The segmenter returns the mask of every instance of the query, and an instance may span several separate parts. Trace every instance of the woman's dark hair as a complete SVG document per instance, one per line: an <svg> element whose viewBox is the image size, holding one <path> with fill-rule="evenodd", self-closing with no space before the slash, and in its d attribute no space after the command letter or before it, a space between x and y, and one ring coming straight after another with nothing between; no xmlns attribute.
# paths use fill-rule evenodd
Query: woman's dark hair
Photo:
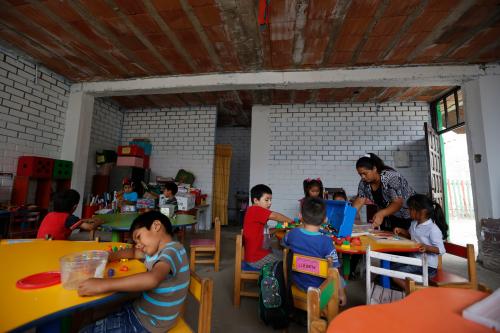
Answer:
<svg viewBox="0 0 500 333"><path fill-rule="evenodd" d="M375 167L376 168L378 173L379 173L384 170L394 170L394 169L390 167L385 165L384 163L376 154L372 153L369 153L364 156L358 159L356 163L356 169L359 168L364 168L370 170L371 170Z"/></svg>
<svg viewBox="0 0 500 333"><path fill-rule="evenodd" d="M55 212L60 212L71 213L75 205L78 205L80 199L80 195L76 190L72 189L68 189L61 192L55 193L53 201L53 207Z"/></svg>
<svg viewBox="0 0 500 333"><path fill-rule="evenodd" d="M326 211L326 207L324 201L319 198L315 198L309 197L304 199L301 209L301 212L304 224L307 224L317 226L323 224L325 217Z"/></svg>
<svg viewBox="0 0 500 333"><path fill-rule="evenodd" d="M130 233L133 233L134 230L144 227L150 230L151 226L155 220L159 220L165 228L167 234L173 235L172 229L172 225L168 217L161 213L157 211L150 211L139 215L138 217L134 219L130 228Z"/></svg>
<svg viewBox="0 0 500 333"><path fill-rule="evenodd" d="M408 208L416 211L420 211L425 210L427 213L427 218L429 218L438 226L442 233L444 239L446 239L448 235L448 226L445 219L444 213L440 205L432 200L427 196L423 194L416 194L408 198L407 202Z"/></svg>
<svg viewBox="0 0 500 333"><path fill-rule="evenodd" d="M303 188L305 197L309 197L309 190L313 187L318 187L320 188L320 192L319 197L322 198L323 198L323 185L320 179L319 178L315 179L308 178L303 181Z"/></svg>

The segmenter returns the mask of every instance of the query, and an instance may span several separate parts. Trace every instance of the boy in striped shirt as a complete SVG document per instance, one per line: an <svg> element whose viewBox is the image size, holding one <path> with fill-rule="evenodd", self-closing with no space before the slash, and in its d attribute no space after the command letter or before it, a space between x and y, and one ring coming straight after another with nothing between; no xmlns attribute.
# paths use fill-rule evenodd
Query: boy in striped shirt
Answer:
<svg viewBox="0 0 500 333"><path fill-rule="evenodd" d="M90 296L110 292L142 292L141 296L131 303L125 304L120 310L84 328L79 332L165 332L174 326L179 315L181 307L187 295L190 280L189 263L184 247L179 243L172 240L172 225L166 216L156 211L151 211L138 216L133 222L130 231L136 244L134 248L126 249L110 254L109 260L113 260L139 258L143 259L148 271L120 278L106 279L89 279L81 283L77 292L82 296Z"/></svg>

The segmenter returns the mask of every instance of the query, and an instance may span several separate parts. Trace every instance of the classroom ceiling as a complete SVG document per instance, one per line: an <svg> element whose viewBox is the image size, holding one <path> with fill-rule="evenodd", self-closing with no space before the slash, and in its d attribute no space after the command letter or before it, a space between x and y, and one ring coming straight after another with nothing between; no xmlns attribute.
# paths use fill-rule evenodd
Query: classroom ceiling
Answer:
<svg viewBox="0 0 500 333"><path fill-rule="evenodd" d="M246 72L268 70L299 70L367 66L433 64L466 64L496 62L500 60L500 2L489 0L271 0L268 25L262 29L258 25L258 0L148 0L140 1L118 0L0 0L0 39L22 51L40 63L75 82L119 79L165 75L180 75L222 72ZM384 100L386 95L393 96L388 100L426 100L439 94L439 89L422 87L418 88L352 88L311 91L296 91L238 92L125 97L114 98L125 107L144 105L173 106L178 103L227 104L227 98L236 103L263 101L314 101L330 102L363 99L373 101Z"/></svg>

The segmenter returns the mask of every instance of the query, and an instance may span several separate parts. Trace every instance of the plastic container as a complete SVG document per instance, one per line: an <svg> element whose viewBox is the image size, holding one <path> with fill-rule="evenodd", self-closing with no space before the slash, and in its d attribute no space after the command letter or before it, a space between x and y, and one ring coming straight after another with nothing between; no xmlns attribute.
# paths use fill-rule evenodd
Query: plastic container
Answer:
<svg viewBox="0 0 500 333"><path fill-rule="evenodd" d="M35 156L20 156L18 160L17 172L16 175L19 176L26 176L37 179L48 179L52 178L54 167L54 159Z"/></svg>
<svg viewBox="0 0 500 333"><path fill-rule="evenodd" d="M150 141L146 139L135 139L131 141L130 140L129 145L137 145L144 149L144 154L148 156L151 155L152 149L152 145Z"/></svg>
<svg viewBox="0 0 500 333"><path fill-rule="evenodd" d="M325 200L326 208L326 214L328 223L332 228L336 230L335 236L340 237L346 237L351 235L353 227L355 217L356 213L356 209L352 207L350 203L345 201L329 200Z"/></svg>
<svg viewBox="0 0 500 333"><path fill-rule="evenodd" d="M63 288L70 290L77 289L79 284L83 281L89 278L103 278L109 254L107 251L97 250L90 250L92 251L87 251L69 254L60 258L60 262L61 280Z"/></svg>

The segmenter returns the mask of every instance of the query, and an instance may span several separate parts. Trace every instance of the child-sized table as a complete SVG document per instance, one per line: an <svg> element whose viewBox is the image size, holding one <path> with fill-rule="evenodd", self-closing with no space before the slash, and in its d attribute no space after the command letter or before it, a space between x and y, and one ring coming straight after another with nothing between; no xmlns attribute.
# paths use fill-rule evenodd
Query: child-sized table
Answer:
<svg viewBox="0 0 500 333"><path fill-rule="evenodd" d="M59 258L67 254L89 250L105 250L112 246L118 246L126 244L86 241L69 241L27 240L0 240L0 264L3 269L0 278L0 333L16 329L25 330L31 327L42 327L44 331L56 333L59 329L60 319L74 311L121 299L126 294L116 293L111 293L90 297L79 297L76 290L66 290L59 284L44 288L29 290L24 290L16 288L16 282L20 279L33 274L50 271L60 271ZM126 264L129 270L124 272L119 270L120 262L108 263L108 268L114 268L117 277L130 275L145 271L145 265L137 260L129 260Z"/></svg>

